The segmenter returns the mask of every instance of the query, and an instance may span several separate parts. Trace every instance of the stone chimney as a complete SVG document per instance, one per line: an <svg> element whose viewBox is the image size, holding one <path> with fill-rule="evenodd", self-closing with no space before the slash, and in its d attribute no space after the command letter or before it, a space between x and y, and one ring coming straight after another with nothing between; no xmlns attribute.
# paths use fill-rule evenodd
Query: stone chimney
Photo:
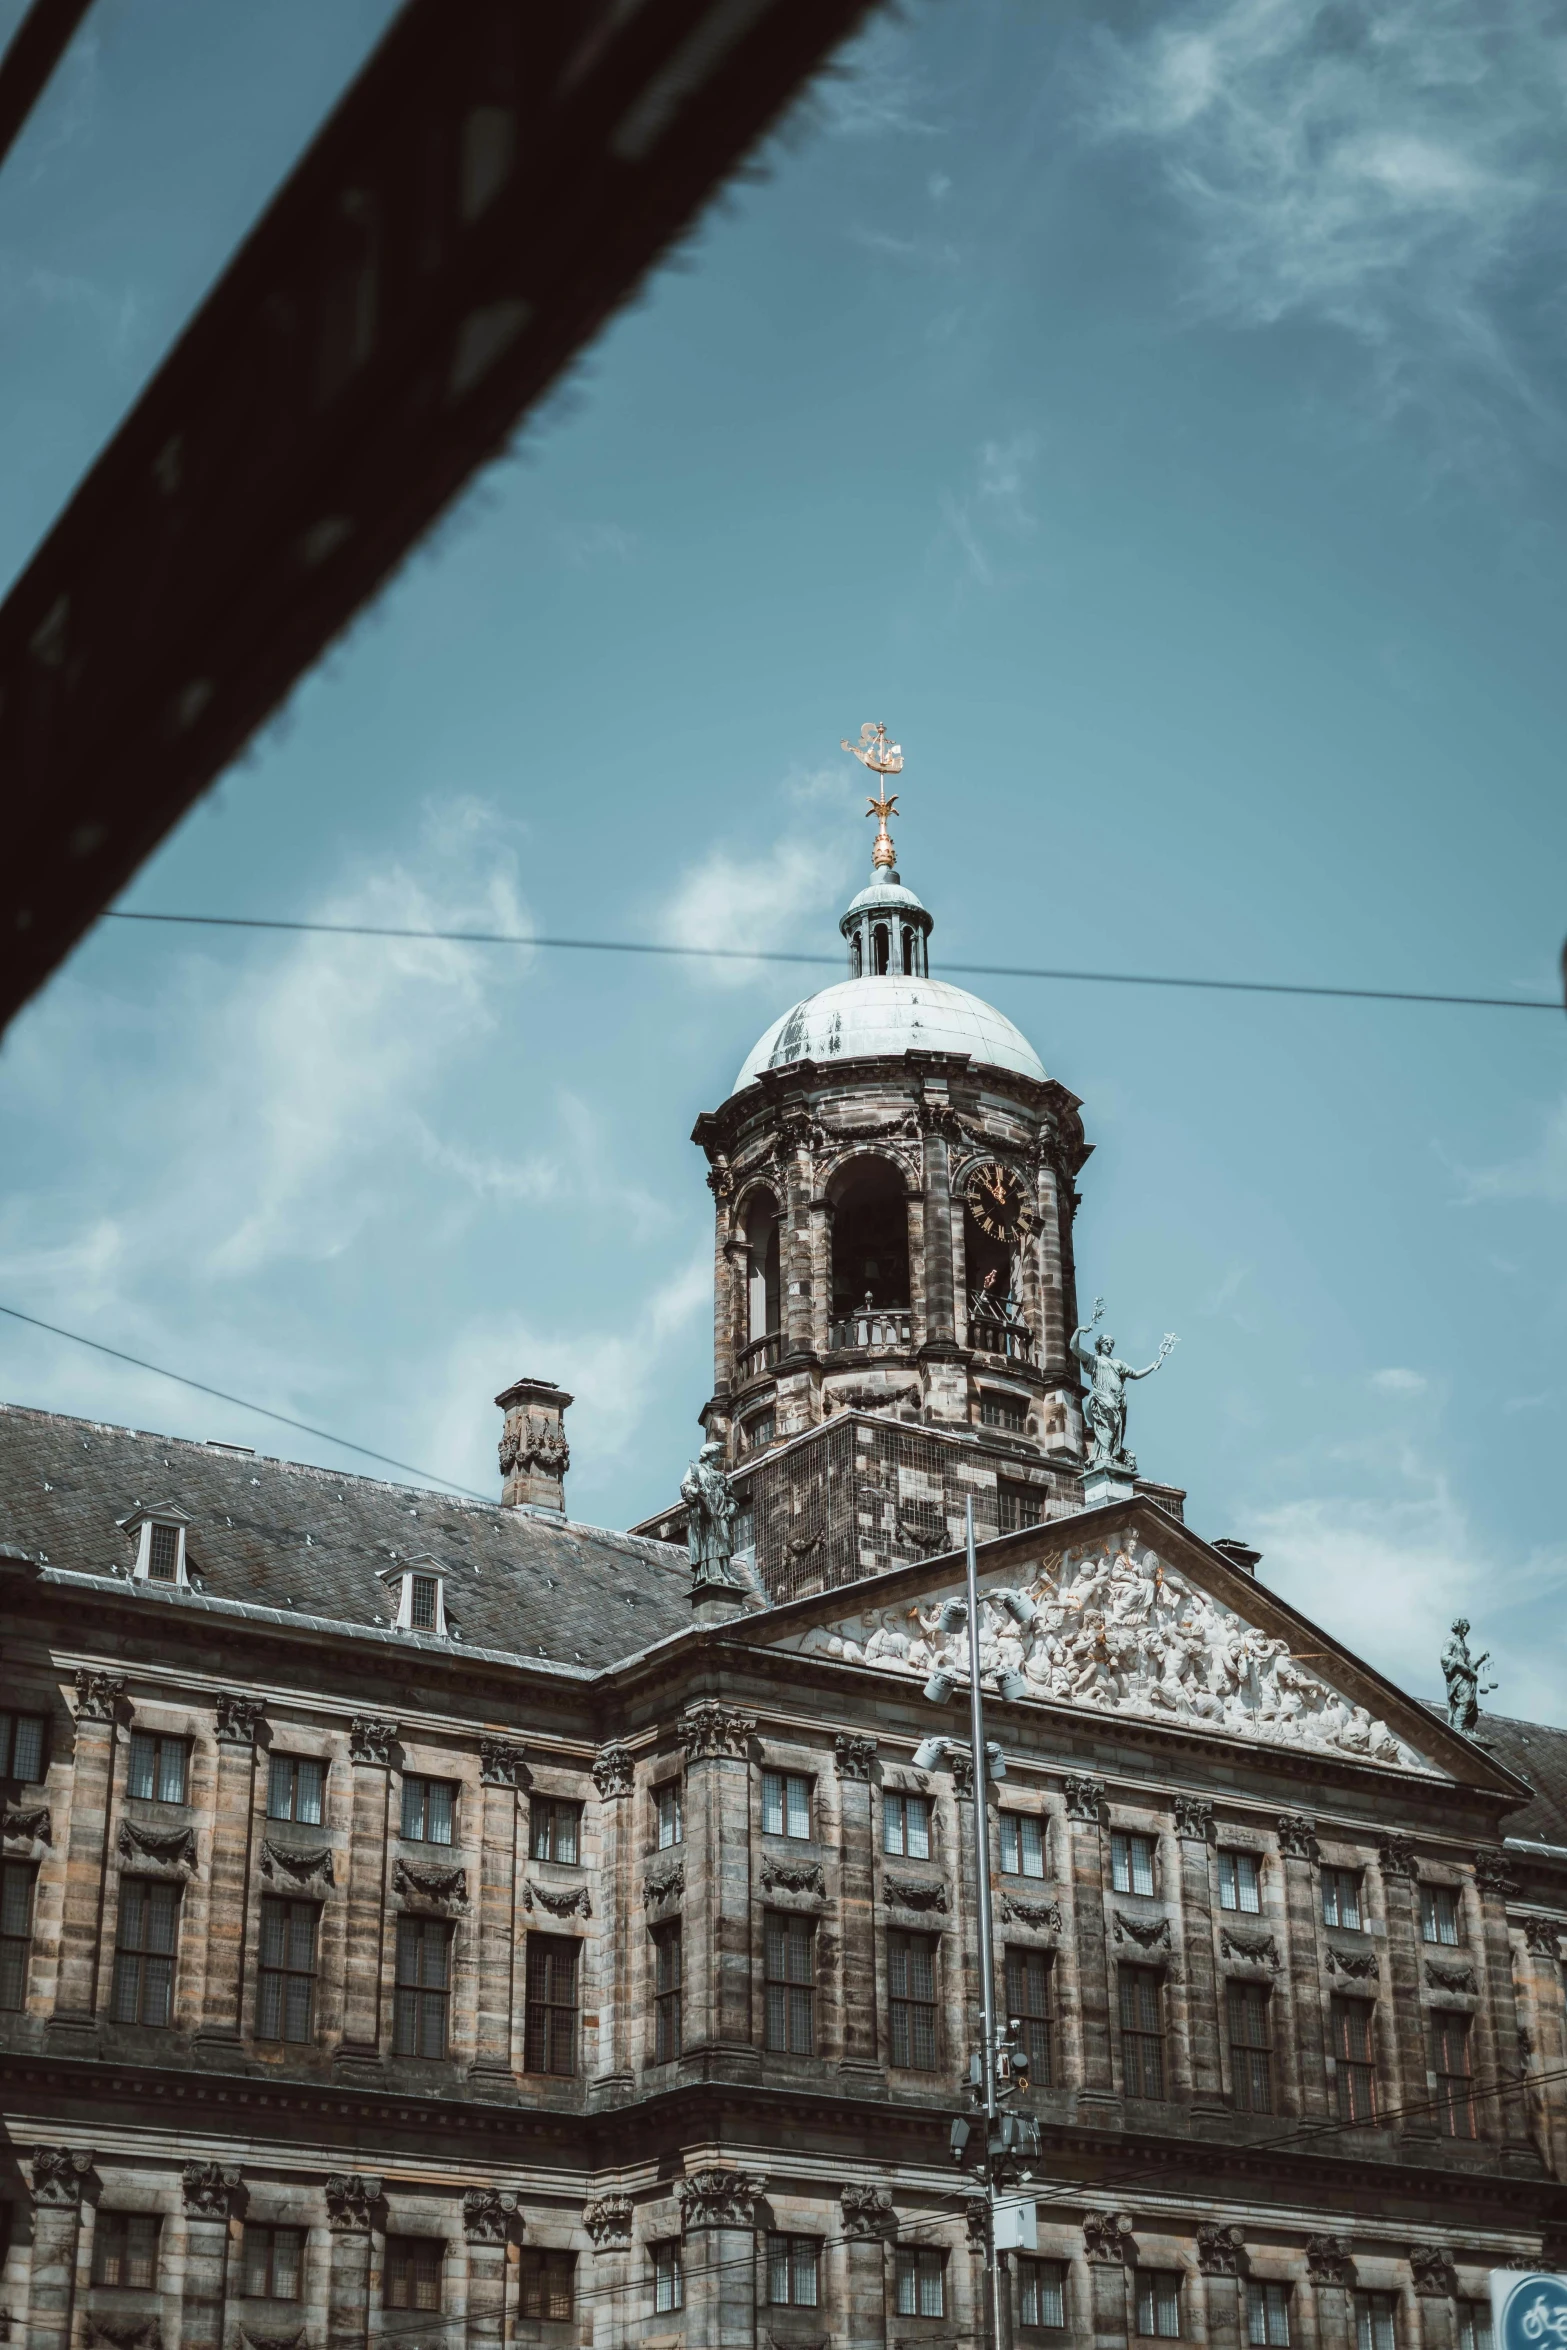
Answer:
<svg viewBox="0 0 1567 2350"><path fill-rule="evenodd" d="M1211 1545L1229 1560L1231 1564L1254 1577L1262 1555L1258 1550L1235 1538L1218 1538Z"/></svg>
<svg viewBox="0 0 1567 2350"><path fill-rule="evenodd" d="M523 1378L506 1389L494 1399L506 1416L498 1451L503 1482L502 1505L528 1509L555 1516L565 1517L563 1482L571 1458L562 1420L574 1398L549 1381Z"/></svg>

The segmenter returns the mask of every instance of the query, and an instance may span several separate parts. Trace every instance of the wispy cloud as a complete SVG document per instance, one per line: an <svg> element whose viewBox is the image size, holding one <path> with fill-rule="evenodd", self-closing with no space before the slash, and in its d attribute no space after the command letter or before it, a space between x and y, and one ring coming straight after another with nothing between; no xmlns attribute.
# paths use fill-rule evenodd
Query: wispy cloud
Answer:
<svg viewBox="0 0 1567 2350"><path fill-rule="evenodd" d="M1389 1367L1375 1371L1371 1376L1371 1385L1381 1393L1407 1397L1424 1395L1429 1383L1424 1376L1410 1369L1398 1367Z"/></svg>
<svg viewBox="0 0 1567 2350"><path fill-rule="evenodd" d="M987 439L979 444L968 481L961 492L944 491L938 503L945 528L962 555L966 575L982 588L994 585L1000 573L998 538L1016 543L1031 537L1038 525L1029 500L1029 488L1038 456L1037 438L1031 431L1021 431L1004 438Z"/></svg>
<svg viewBox="0 0 1567 2350"><path fill-rule="evenodd" d="M724 960L693 960L690 973L698 982L728 988L746 985L764 976L776 987L778 970L740 952L744 945L775 951L822 944L821 914L839 911L854 870L851 827L822 821L823 805L850 811L859 791L860 771L845 758L843 766L803 772L787 780L778 797L786 818L768 845L756 848L716 845L681 875L660 918L660 935L671 944L700 949L733 948ZM802 967L802 990L826 983L828 974Z"/></svg>
<svg viewBox="0 0 1567 2350"><path fill-rule="evenodd" d="M625 564L633 558L638 548L637 535L618 524L607 521L588 521L562 524L556 532L557 542L572 567L586 570L605 564Z"/></svg>
<svg viewBox="0 0 1567 2350"><path fill-rule="evenodd" d="M1485 1168L1459 1170L1462 1205L1479 1205L1504 1202L1535 1201L1558 1205L1567 1202L1567 1099L1562 1100L1549 1115L1536 1147L1513 1159Z"/></svg>

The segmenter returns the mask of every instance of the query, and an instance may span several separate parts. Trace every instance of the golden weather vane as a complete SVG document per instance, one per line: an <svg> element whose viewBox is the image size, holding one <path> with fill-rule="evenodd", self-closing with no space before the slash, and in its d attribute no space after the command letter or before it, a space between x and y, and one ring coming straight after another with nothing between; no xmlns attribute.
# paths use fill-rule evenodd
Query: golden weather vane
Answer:
<svg viewBox="0 0 1567 2350"><path fill-rule="evenodd" d="M843 738L841 746L878 777L886 778L900 773L904 764L901 746L887 741L885 724L866 721L862 726L858 744ZM893 869L896 861L894 846L887 828L887 819L897 806L897 794L871 795L868 801L867 814L878 818L878 831L873 847L873 869Z"/></svg>

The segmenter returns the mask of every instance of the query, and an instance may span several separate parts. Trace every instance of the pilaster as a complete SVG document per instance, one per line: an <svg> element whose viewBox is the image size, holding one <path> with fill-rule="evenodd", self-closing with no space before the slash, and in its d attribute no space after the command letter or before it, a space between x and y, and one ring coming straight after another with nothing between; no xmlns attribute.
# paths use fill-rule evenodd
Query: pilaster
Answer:
<svg viewBox="0 0 1567 2350"><path fill-rule="evenodd" d="M94 2156L90 2151L65 2147L39 2146L32 2151L30 2168L33 2209L33 2239L25 2337L32 2350L71 2350L75 2328L83 2186L93 2170Z"/></svg>
<svg viewBox="0 0 1567 2350"><path fill-rule="evenodd" d="M613 2099L631 2095L634 2085L631 2033L631 1973L633 1944L642 1938L638 1922L642 1913L635 1868L634 1762L628 1748L613 1742L601 1749L591 1770L600 1800L599 1825L601 1854L599 1880L610 1917L600 1948L599 2091Z"/></svg>
<svg viewBox="0 0 1567 2350"><path fill-rule="evenodd" d="M217 1750L210 1852L202 2010L197 2042L220 2051L228 2063L240 2039L241 2010L246 1980L249 1889L254 1834L256 1740L265 1712L263 1701L225 1690L216 1697Z"/></svg>
<svg viewBox="0 0 1567 2350"><path fill-rule="evenodd" d="M510 2235L516 2215L516 2199L488 2186L466 2190L463 2200L463 2225L467 2256L465 2350L500 2350L505 2340L506 2294Z"/></svg>
<svg viewBox="0 0 1567 2350"><path fill-rule="evenodd" d="M619 2350L633 2331L625 2313L636 2305L631 2298L634 2212L630 2197L612 2190L589 2200L583 2211L583 2224L594 2245L590 2273L593 2298L588 2343L592 2350ZM588 2268L588 2263L579 2262L579 2272Z"/></svg>
<svg viewBox="0 0 1567 2350"><path fill-rule="evenodd" d="M1567 2101L1558 2088L1567 2067L1567 2016L1560 1954L1562 1922L1554 1917L1529 1916L1524 1922L1526 1957L1525 1977L1533 2041L1531 2070L1540 2073L1552 2086L1534 2100L1534 2123L1539 2150L1555 2179L1567 2179Z"/></svg>
<svg viewBox="0 0 1567 2350"><path fill-rule="evenodd" d="M372 2222L383 2191L380 2176L338 2172L328 2177L325 2190L331 2234L328 2350L363 2350L368 2340L371 2317Z"/></svg>
<svg viewBox="0 0 1567 2350"><path fill-rule="evenodd" d="M885 2350L889 2328L886 2287L887 2243L897 2228L891 2197L887 2190L859 2183L845 2186L841 2192L841 2323L845 2350Z"/></svg>
<svg viewBox="0 0 1567 2350"><path fill-rule="evenodd" d="M84 1669L76 1674L77 1703L69 1831L65 1867L56 2004L48 2026L48 2041L73 2053L91 2053L86 2043L95 2038L99 1967L112 1810L117 1715L125 1695L125 1676Z"/></svg>
<svg viewBox="0 0 1567 2350"><path fill-rule="evenodd" d="M1437 2135L1426 2085L1427 2064L1423 2026L1424 2013L1419 1974L1421 1947L1416 1902L1416 1866L1413 1850L1405 1840L1393 1837L1380 1846L1379 1862L1386 1919L1391 2009L1399 2078L1393 2102L1401 2111L1400 2130L1410 2137Z"/></svg>
<svg viewBox="0 0 1567 2350"><path fill-rule="evenodd" d="M1109 1963L1105 1909L1104 1846L1100 1821L1104 1784L1091 1778L1069 1777L1065 1782L1070 1841L1070 1863L1075 1921L1075 1954L1083 2075L1078 2098L1080 2120L1101 2123L1121 2118L1112 2061Z"/></svg>
<svg viewBox="0 0 1567 2350"><path fill-rule="evenodd" d="M1135 2256L1130 2241L1131 2222L1122 2212L1091 2212L1084 2221L1085 2250L1088 2266L1090 2313L1094 2350L1128 2350L1130 2321L1128 2260Z"/></svg>
<svg viewBox="0 0 1567 2350"><path fill-rule="evenodd" d="M180 2326L180 2350L224 2350L231 2212L241 2175L214 2162L185 2164L181 2178L185 2217L185 2254Z"/></svg>
<svg viewBox="0 0 1567 2350"><path fill-rule="evenodd" d="M685 1827L694 1865L687 1882L698 1890L705 1885L706 1899L691 1898L687 1905L684 2011L686 2054L705 2046L730 2074L760 2069L751 2016L752 1967L749 1742L756 1728L755 1718L707 1699L687 1708L678 1733L686 1754Z"/></svg>
<svg viewBox="0 0 1567 2350"><path fill-rule="evenodd" d="M481 1846L479 1871L477 2043L472 2079L479 2095L515 2095L516 2053L512 2042L518 2005L516 1979L518 1943L517 1914L518 1884L522 1871L518 1791L530 1782L522 1747L496 1737L481 1739Z"/></svg>
<svg viewBox="0 0 1567 2350"><path fill-rule="evenodd" d="M840 1968L842 2035L841 2072L871 2088L886 2081L879 2045L875 1929L874 1830L871 1776L876 1743L873 1737L841 1733L835 1741L841 1833L840 1864Z"/></svg>
<svg viewBox="0 0 1567 2350"><path fill-rule="evenodd" d="M1517 1891L1500 1849L1486 1848L1476 1853L1474 1879L1481 1921L1484 1969L1482 2029L1486 2086L1495 2085L1496 2098L1484 2100L1492 2116L1488 2126L1477 2113L1481 2135L1499 2139L1511 2166L1534 2160L1526 2098L1519 2076L1519 2019L1506 1910L1507 1897Z"/></svg>
<svg viewBox="0 0 1567 2350"><path fill-rule="evenodd" d="M1327 2067L1327 2040L1323 1998L1317 1886L1314 1870L1315 1820L1307 1813L1287 1813L1279 1817L1277 1832L1284 1884L1290 1991L1294 2016L1294 2054L1303 2118L1316 2121L1331 2118L1333 2110Z"/></svg>
<svg viewBox="0 0 1567 2350"><path fill-rule="evenodd" d="M396 1722L360 1715L351 1725L352 1823L346 1904L345 1986L343 2036L334 2058L334 2070L352 2077L379 2072L382 2060L382 1991L389 1860L389 1787L392 1752L398 1734Z"/></svg>
<svg viewBox="0 0 1567 2350"><path fill-rule="evenodd" d="M1175 1801L1175 1824L1179 1845L1188 2031L1192 2077L1193 2116L1218 2113L1224 2105L1220 2042L1223 2027L1219 2009L1220 1986L1216 1968L1209 1837L1213 1818L1213 1803L1203 1798L1178 1796Z"/></svg>
<svg viewBox="0 0 1567 2350"><path fill-rule="evenodd" d="M688 2245L685 2350L756 2350L755 2204L766 2182L756 2175L714 2166L689 2173L679 2188L683 2235Z"/></svg>

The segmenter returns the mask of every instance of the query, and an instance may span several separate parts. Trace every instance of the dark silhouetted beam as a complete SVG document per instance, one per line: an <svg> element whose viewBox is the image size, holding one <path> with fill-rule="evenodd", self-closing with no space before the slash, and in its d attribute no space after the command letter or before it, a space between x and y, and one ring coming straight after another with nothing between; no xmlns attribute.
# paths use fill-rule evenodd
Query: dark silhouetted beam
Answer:
<svg viewBox="0 0 1567 2350"><path fill-rule="evenodd" d="M411 0L0 607L0 1024L26 999L446 504L617 307L866 10L866 0L610 0L591 7L499 0Z"/></svg>
<svg viewBox="0 0 1567 2350"><path fill-rule="evenodd" d="M90 5L92 0L35 0L0 58L0 162L5 158Z"/></svg>

